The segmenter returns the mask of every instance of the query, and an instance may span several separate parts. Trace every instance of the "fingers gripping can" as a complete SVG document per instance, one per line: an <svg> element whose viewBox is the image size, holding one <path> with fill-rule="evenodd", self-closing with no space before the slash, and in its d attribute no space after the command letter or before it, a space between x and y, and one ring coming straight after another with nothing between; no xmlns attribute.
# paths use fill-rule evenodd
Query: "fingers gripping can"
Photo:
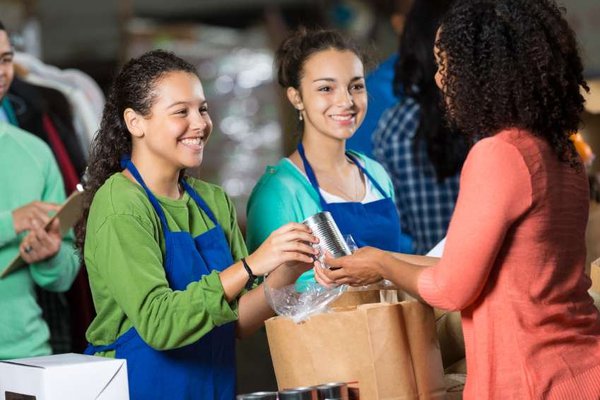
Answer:
<svg viewBox="0 0 600 400"><path fill-rule="evenodd" d="M322 262L322 254L324 250L330 253L335 258L336 258L351 254L351 251L340 231L331 214L327 211L323 211L311 216L302 222L312 230L313 235L319 239L319 243L318 245L321 249L321 253L318 258Z"/></svg>

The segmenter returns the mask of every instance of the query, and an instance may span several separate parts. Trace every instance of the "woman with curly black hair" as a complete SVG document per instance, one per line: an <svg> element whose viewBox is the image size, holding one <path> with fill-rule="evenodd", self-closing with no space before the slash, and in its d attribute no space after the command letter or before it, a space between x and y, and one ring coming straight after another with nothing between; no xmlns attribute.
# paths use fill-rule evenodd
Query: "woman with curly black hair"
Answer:
<svg viewBox="0 0 600 400"><path fill-rule="evenodd" d="M185 169L200 166L204 148L213 129L200 79L194 67L171 53L156 50L131 60L125 65L113 84L91 152L83 221L77 226L78 245L84 256L97 314L86 334L90 344L85 353L126 359L131 399L232 399L235 395L235 338L253 332L273 313L266 301L262 287L252 289L255 277L269 273L269 285L280 287L292 283L311 266L315 251L308 243L317 241L304 224L288 224L273 232L255 252L248 255L237 223L233 203L219 186L184 176Z"/></svg>
<svg viewBox="0 0 600 400"><path fill-rule="evenodd" d="M573 32L553 0L462 0L457 3L443 20L437 36L435 54L439 66L436 81L442 91L449 122L461 132L481 139L471 148L461 174L460 191L443 255L439 261L394 254L371 248L361 248L352 256L325 261L336 270L315 269L318 281L328 285L343 283L360 285L386 278L435 307L461 311L466 348L467 374L464 399L598 399L600 394L600 316L587 292L591 281L585 274L585 230L588 213L588 185L584 169L568 137L578 128L584 101L579 89L587 89Z"/></svg>

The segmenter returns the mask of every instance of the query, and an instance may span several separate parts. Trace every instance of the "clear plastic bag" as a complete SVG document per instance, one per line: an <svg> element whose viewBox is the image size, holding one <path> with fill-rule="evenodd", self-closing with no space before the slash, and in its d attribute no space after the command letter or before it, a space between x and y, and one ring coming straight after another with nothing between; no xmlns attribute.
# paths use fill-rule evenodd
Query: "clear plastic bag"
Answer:
<svg viewBox="0 0 600 400"><path fill-rule="evenodd" d="M271 307L278 315L289 317L296 323L300 322L313 315L327 311L329 305L341 295L348 287L343 285L333 288L327 288L322 286L316 282L305 283L301 291L295 284L285 286L282 288L273 288L268 285L268 281L265 281L264 286L265 295L268 303Z"/></svg>
<svg viewBox="0 0 600 400"><path fill-rule="evenodd" d="M268 281L265 279L264 286L265 295L268 303L277 315L289 317L296 323L300 322L313 315L328 311L328 306L339 297L348 289L347 284L332 288L326 288L314 281L297 283L280 288L273 288L268 285ZM344 239L353 253L358 248L352 236L353 235L345 235ZM324 262L324 253L319 247L319 254L315 257L323 268L329 268Z"/></svg>

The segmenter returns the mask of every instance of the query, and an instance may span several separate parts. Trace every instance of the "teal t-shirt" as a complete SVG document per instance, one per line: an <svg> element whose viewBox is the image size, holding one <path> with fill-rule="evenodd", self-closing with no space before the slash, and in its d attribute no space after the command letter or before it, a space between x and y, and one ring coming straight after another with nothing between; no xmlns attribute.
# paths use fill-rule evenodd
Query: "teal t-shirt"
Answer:
<svg viewBox="0 0 600 400"><path fill-rule="evenodd" d="M246 233L248 249L252 252L275 230L288 222L301 222L310 216L322 211L318 194L306 177L288 158L282 158L276 166L268 166L251 193L247 207L247 228ZM376 161L356 152L352 152L359 160L367 171L377 182L385 192L386 196L394 198L392 182L384 168ZM314 282L314 272L310 269L297 280L301 287L310 282Z"/></svg>

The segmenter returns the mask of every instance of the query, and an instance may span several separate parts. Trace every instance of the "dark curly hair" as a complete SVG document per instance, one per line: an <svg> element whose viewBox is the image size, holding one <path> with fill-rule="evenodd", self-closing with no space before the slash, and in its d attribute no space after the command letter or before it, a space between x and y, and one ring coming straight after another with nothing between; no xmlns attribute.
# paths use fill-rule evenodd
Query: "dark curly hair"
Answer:
<svg viewBox="0 0 600 400"><path fill-rule="evenodd" d="M419 104L419 122L412 148L415 157L420 157L419 146L425 145L428 160L433 165L438 181L442 181L446 178L456 175L460 170L465 160L469 145L466 137L450 130L444 119L444 113L441 108L442 101L440 92L434 80L436 65L432 49L434 45L436 33L443 15L448 11L453 0L415 0L406 19L406 24L400 40L398 52L400 56L395 66L394 85L394 90L398 97L410 96Z"/></svg>
<svg viewBox="0 0 600 400"><path fill-rule="evenodd" d="M574 33L563 16L564 9L560 9L553 0L461 0L456 3L442 21L437 42L438 54L441 58L444 94L448 118L451 123L462 132L478 137L490 136L505 128L514 127L527 130L540 137L546 139L560 159L575 167L581 164L569 136L578 129L584 101L579 88L589 90L583 76L583 68Z"/></svg>
<svg viewBox="0 0 600 400"><path fill-rule="evenodd" d="M196 68L191 64L178 57L174 54L163 50L154 50L132 59L125 64L111 86L107 100L104 108L100 127L91 144L90 155L86 172L84 197L83 216L76 226L76 245L83 261L87 221L91 204L96 192L111 175L122 170L120 162L122 156L131 154L132 145L131 135L126 126L123 116L126 109L131 108L140 115L148 116L156 96L154 90L159 80L167 73L177 71L187 72L199 76Z"/></svg>
<svg viewBox="0 0 600 400"><path fill-rule="evenodd" d="M305 63L310 56L321 51L331 49L343 51L352 51L364 64L365 56L354 42L337 31L318 28L309 29L305 27L300 27L289 35L280 45L275 54L275 62L277 70L278 82L284 89L290 87L299 89Z"/></svg>

